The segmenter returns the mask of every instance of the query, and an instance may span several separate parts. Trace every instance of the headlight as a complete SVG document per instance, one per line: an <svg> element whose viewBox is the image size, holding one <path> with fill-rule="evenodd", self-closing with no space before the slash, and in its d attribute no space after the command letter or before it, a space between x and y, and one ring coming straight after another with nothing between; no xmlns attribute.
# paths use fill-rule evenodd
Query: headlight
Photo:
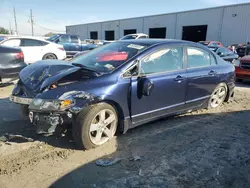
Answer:
<svg viewBox="0 0 250 188"><path fill-rule="evenodd" d="M73 99L57 100L50 100L38 99L34 99L30 105L29 104L29 109L43 110L58 111L67 109L73 106L75 103Z"/></svg>

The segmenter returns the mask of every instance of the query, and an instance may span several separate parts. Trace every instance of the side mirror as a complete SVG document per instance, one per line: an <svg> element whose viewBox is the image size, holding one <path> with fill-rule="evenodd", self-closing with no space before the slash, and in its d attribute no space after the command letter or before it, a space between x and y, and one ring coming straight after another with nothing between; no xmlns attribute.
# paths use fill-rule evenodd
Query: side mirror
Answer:
<svg viewBox="0 0 250 188"><path fill-rule="evenodd" d="M140 98L144 95L145 96L150 96L153 90L154 86L153 82L149 79L145 77L141 77L140 79L139 77L138 84L138 98Z"/></svg>

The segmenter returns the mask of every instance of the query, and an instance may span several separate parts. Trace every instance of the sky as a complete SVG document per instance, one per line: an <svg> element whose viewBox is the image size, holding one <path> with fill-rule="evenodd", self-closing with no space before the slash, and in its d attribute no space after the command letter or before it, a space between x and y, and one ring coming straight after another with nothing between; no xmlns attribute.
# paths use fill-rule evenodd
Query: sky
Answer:
<svg viewBox="0 0 250 188"><path fill-rule="evenodd" d="M18 33L22 35L31 35L31 25L28 20L30 20L30 9L32 9L34 20L34 34L40 36L50 32L65 32L65 26L79 24L95 22L118 19L133 17L166 13L198 9L233 4L250 2L250 0L121 0L48 0L0 0L0 27L4 27L8 29L11 27L13 31L15 27L13 9L15 6L17 23Z"/></svg>

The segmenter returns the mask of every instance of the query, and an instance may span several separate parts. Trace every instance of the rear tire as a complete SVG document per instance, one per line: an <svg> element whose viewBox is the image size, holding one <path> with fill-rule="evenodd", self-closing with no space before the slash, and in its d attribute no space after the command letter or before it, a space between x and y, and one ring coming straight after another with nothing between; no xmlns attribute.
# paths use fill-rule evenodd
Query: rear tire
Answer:
<svg viewBox="0 0 250 188"><path fill-rule="evenodd" d="M115 109L110 105L106 103L100 103L95 105L87 107L78 114L73 124L72 131L73 136L76 143L81 149L90 149L95 148L105 143L113 138L117 129L118 121L118 117Z"/></svg>
<svg viewBox="0 0 250 188"><path fill-rule="evenodd" d="M51 53L48 53L43 56L43 60L52 59L57 59L57 56L55 54Z"/></svg>
<svg viewBox="0 0 250 188"><path fill-rule="evenodd" d="M226 84L224 83L219 84L217 87L216 87L209 100L208 105L208 109L213 109L219 107L225 100L228 94L228 89Z"/></svg>

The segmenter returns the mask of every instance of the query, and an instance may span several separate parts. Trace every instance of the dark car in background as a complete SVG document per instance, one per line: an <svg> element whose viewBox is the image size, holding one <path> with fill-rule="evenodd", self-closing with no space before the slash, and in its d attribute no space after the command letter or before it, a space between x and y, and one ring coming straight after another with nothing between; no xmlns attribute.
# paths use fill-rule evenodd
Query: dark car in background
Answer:
<svg viewBox="0 0 250 188"><path fill-rule="evenodd" d="M227 61L232 63L233 61L238 59L240 57L237 54L227 48L223 47L213 47L209 46L209 50L210 49L213 51L223 59L226 61Z"/></svg>
<svg viewBox="0 0 250 188"><path fill-rule="evenodd" d="M221 42L215 41L201 41L197 42L199 43L206 46L217 47L222 47L223 46Z"/></svg>
<svg viewBox="0 0 250 188"><path fill-rule="evenodd" d="M91 50L99 46L99 45L91 43L82 43L79 37L80 36L68 34L56 34L47 39L49 41L59 44L63 45L64 48L66 52L67 56L73 57L76 53L84 51Z"/></svg>
<svg viewBox="0 0 250 188"><path fill-rule="evenodd" d="M74 59L69 63L56 60L47 60L35 63L22 70L20 74L20 80L13 90L10 100L25 106L29 111L30 121L37 127L37 133L52 133L64 125L72 124L72 130L75 141L81 148L89 149L100 146L112 138L117 130L124 133L129 129L163 117L175 115L202 108L216 108L233 96L234 90L234 66L224 61L206 47L196 43L184 41L170 40L140 39L142 40L124 40L105 45Z"/></svg>
<svg viewBox="0 0 250 188"><path fill-rule="evenodd" d="M250 55L250 45L240 45L242 46L238 46L236 49L237 53L239 56L239 57L243 57L249 55Z"/></svg>
<svg viewBox="0 0 250 188"><path fill-rule="evenodd" d="M0 83L4 83L19 79L18 78L18 75L21 70L25 67L27 66L24 62L24 56L22 50L18 48L14 48L2 46L0 46Z"/></svg>

